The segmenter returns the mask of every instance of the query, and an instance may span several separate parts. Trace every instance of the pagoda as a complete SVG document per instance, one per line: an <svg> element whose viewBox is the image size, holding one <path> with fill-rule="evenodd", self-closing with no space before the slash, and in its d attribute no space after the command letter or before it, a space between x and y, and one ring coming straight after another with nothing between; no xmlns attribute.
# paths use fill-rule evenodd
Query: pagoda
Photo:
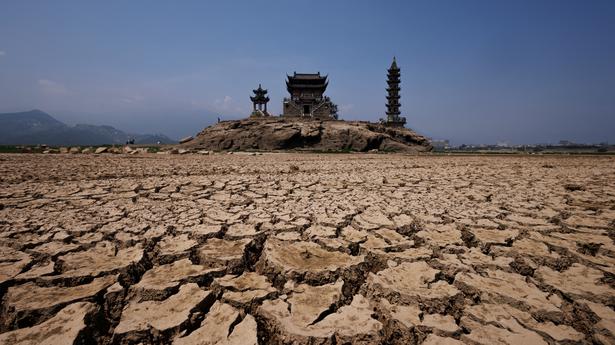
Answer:
<svg viewBox="0 0 615 345"><path fill-rule="evenodd" d="M387 115L386 119L381 119L381 123L386 126L395 127L403 127L406 122L406 118L400 116L400 111L399 109L401 105L399 102L400 97L399 93L400 89L399 85L400 83L400 70L397 65L395 56L391 65L388 70L387 79L388 88L386 89L388 94L386 97L388 101L386 105L387 109L386 114Z"/></svg>
<svg viewBox="0 0 615 345"><path fill-rule="evenodd" d="M321 76L320 72L316 73L295 73L291 76L287 75L287 79L286 84L290 97L283 99L283 112L282 116L291 117L306 117L322 119L337 119L337 107L324 93L328 85L327 76Z"/></svg>
<svg viewBox="0 0 615 345"><path fill-rule="evenodd" d="M260 83L258 89L253 90L254 96L249 97L253 103L253 111L250 117L258 117L269 116L267 109L267 104L270 99L267 95L267 90L262 88Z"/></svg>

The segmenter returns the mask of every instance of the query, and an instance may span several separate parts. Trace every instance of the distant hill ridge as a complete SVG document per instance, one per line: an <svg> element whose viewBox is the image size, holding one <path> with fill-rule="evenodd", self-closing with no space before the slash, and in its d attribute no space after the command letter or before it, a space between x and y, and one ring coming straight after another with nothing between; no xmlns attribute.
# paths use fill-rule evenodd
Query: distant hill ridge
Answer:
<svg viewBox="0 0 615 345"><path fill-rule="evenodd" d="M89 145L123 144L134 138L136 144L154 144L159 142L163 144L171 144L176 142L162 134L137 134L127 133L110 126L102 126L83 124L78 124L74 126L69 126L40 110L32 110L27 112L7 113L0 113L0 145L29 145L44 144L54 146Z"/></svg>

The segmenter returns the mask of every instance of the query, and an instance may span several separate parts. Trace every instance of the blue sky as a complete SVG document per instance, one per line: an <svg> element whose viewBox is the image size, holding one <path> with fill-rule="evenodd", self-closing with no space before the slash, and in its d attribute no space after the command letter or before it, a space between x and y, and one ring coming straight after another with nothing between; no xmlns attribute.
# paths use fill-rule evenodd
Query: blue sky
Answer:
<svg viewBox="0 0 615 345"><path fill-rule="evenodd" d="M219 118L228 119L246 117L251 110L250 91L260 83L270 91L270 110L279 114L285 93L285 73L319 71L331 77L327 94L339 105L342 119L376 120L384 115L386 69L395 55L402 70L401 110L410 127L430 137L451 139L455 143L524 143L555 142L562 139L584 142L615 141L615 1L534 0L530 1L265 1L48 1L4 0L0 6L0 112L18 111L39 108L68 123L108 124L132 132L161 132L176 138L195 133Z"/></svg>

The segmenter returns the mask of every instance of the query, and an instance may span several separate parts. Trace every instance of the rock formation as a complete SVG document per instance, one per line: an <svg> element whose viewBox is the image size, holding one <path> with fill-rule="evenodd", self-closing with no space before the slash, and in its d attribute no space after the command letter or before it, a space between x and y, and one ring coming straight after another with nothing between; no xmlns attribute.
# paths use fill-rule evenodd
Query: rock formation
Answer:
<svg viewBox="0 0 615 345"><path fill-rule="evenodd" d="M286 118L273 118L249 119L230 121L224 121L204 129L193 140L183 143L182 147L201 150L284 150L345 151L366 151L373 150L401 152L416 152L431 151L431 146L428 139L407 128L390 128L380 124L358 121L331 121L312 119Z"/></svg>

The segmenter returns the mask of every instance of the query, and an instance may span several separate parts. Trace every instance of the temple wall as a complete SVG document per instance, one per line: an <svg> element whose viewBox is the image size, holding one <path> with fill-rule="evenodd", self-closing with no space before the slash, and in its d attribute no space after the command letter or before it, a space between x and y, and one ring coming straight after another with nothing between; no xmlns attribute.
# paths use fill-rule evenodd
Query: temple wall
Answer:
<svg viewBox="0 0 615 345"><path fill-rule="evenodd" d="M282 116L302 116L302 110L300 107L293 105L291 101L288 103L284 102L283 105L283 112Z"/></svg>
<svg viewBox="0 0 615 345"><path fill-rule="evenodd" d="M312 112L313 117L326 119L330 118L331 115L329 107L325 105L320 104L314 108Z"/></svg>
<svg viewBox="0 0 615 345"><path fill-rule="evenodd" d="M331 117L331 109L323 102L311 104L311 108L312 116L318 118L327 119ZM304 116L303 111L303 105L291 101L287 103L283 103L283 111L282 116Z"/></svg>

